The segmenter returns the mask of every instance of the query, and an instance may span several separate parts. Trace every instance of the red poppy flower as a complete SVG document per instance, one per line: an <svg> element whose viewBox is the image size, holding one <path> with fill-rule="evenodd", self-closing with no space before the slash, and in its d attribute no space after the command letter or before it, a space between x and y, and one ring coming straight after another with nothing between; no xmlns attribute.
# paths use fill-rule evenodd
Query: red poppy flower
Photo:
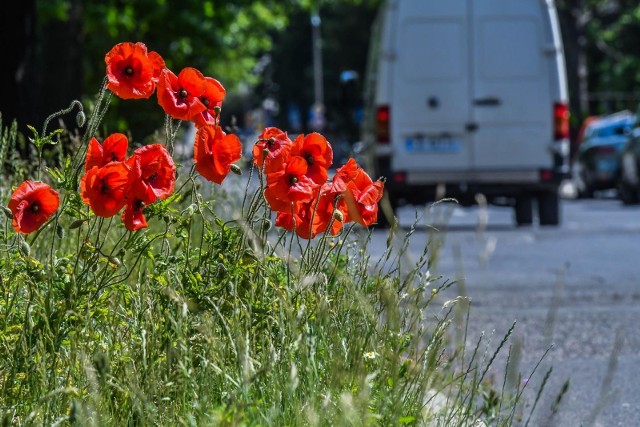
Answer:
<svg viewBox="0 0 640 427"><path fill-rule="evenodd" d="M135 161L139 161L141 171L140 175L140 179L145 186L149 187L158 199L164 199L173 193L175 187L176 175L176 167L172 157L163 144L150 144L136 149L133 154L127 161L129 168L133 170Z"/></svg>
<svg viewBox="0 0 640 427"><path fill-rule="evenodd" d="M238 137L233 134L226 134L219 125L214 126L208 125L202 127L197 130L194 147L194 159L196 171L207 180L221 184L230 171L232 164L240 159L242 155L242 145Z"/></svg>
<svg viewBox="0 0 640 427"><path fill-rule="evenodd" d="M299 156L305 159L308 165L308 170L306 174L315 182L320 185L324 184L327 180L328 176L328 168L332 165L333 159L333 152L331 146L324 136L316 132L305 135L300 134L293 142L291 149L291 156Z"/></svg>
<svg viewBox="0 0 640 427"><path fill-rule="evenodd" d="M148 52L145 44L140 42L136 43L126 42L115 45L105 56L107 81L107 88L122 99L134 99L149 98L155 90L161 70L166 66L162 57L155 52Z"/></svg>
<svg viewBox="0 0 640 427"><path fill-rule="evenodd" d="M114 133L106 138L101 145L95 137L90 140L86 157L85 166L85 171L87 171L94 166L102 167L111 161L125 161L128 147L128 140L125 134L119 133Z"/></svg>
<svg viewBox="0 0 640 427"><path fill-rule="evenodd" d="M283 169L266 175L267 188L265 190L265 197L274 211L283 211L282 207L283 203L298 202L306 202L311 200L319 186L306 175L308 168L307 162L299 156L289 158L291 159L284 165Z"/></svg>
<svg viewBox="0 0 640 427"><path fill-rule="evenodd" d="M258 167L263 167L265 160L265 150L268 151L267 156L269 167L265 167L265 173L275 171L281 168L282 163L277 164L271 160L282 159L282 153L290 148L292 143L286 132L283 131L276 127L266 127L258 137L258 141L254 146L252 150L254 164Z"/></svg>
<svg viewBox="0 0 640 427"><path fill-rule="evenodd" d="M59 206L59 194L47 184L42 182L35 182L28 180L18 186L14 191L9 202L8 207L11 211L13 215L13 219L12 224L15 231L24 234L28 234L40 228L57 210Z"/></svg>
<svg viewBox="0 0 640 427"><path fill-rule="evenodd" d="M334 237L342 228L343 222L341 213L336 215L335 194L321 190L311 201L293 204L294 209L287 212L286 210L280 211L276 217L276 225L290 231L295 231L297 235L305 239L312 239L318 235L327 232Z"/></svg>
<svg viewBox="0 0 640 427"><path fill-rule="evenodd" d="M206 108L202 113L198 114L194 117L194 122L197 127L201 127L207 125L216 125L218 124L217 120L219 116L219 109L217 113L216 109L221 107L226 93L225 89L220 82L213 78L209 77L204 77L205 82L203 94L199 98L201 102Z"/></svg>
<svg viewBox="0 0 640 427"><path fill-rule="evenodd" d="M130 185L129 190L125 196L126 202L125 208L122 215L122 219L127 229L131 231L135 231L144 228L148 227L143 211L144 207L155 202L156 196L151 187L142 180L142 170L138 156L134 157L133 165L130 172Z"/></svg>
<svg viewBox="0 0 640 427"><path fill-rule="evenodd" d="M323 233L328 230L331 235L335 235L341 230L347 216L347 207L342 199L338 199L339 193L335 192L329 183L321 186L320 197L313 213L313 230L316 234Z"/></svg>
<svg viewBox="0 0 640 427"><path fill-rule="evenodd" d="M81 196L84 202L89 205L95 215L103 217L110 217L118 213L126 203L125 197L129 186L129 167L123 162L111 162L100 168L95 166L85 173L81 180Z"/></svg>
<svg viewBox="0 0 640 427"><path fill-rule="evenodd" d="M346 190L346 185L356 177L359 173L364 172L358 165L355 159L351 157L345 164L337 169L331 183L333 191L342 192Z"/></svg>
<svg viewBox="0 0 640 427"><path fill-rule="evenodd" d="M200 71L191 67L186 67L177 76L167 68L163 69L158 84L157 96L159 105L162 107L166 114L178 120L186 120L191 121L198 115L207 110L207 106L201 102L200 98L205 92L206 80Z"/></svg>
<svg viewBox="0 0 640 427"><path fill-rule="evenodd" d="M336 235L341 230L343 225L342 212L336 215L336 194L331 191L329 187L325 185L321 189L317 189L313 198L309 202L291 204L288 210L284 209L277 213L275 225L290 231L295 231L298 236L305 239L311 239L320 234L328 232L332 235Z"/></svg>
<svg viewBox="0 0 640 427"><path fill-rule="evenodd" d="M379 180L373 182L367 173L363 169L358 168L352 180L346 183L347 190L343 192L344 199L348 208L349 216L348 220L352 220L366 227L377 221L378 207L378 203L381 199L383 194L384 186L383 182Z"/></svg>
<svg viewBox="0 0 640 427"><path fill-rule="evenodd" d="M288 212L286 211L279 211L275 220L275 226L294 232L299 236L305 239L310 239L314 237L311 225L311 217L309 214L310 210L309 206L314 202L308 201L310 202L292 204Z"/></svg>

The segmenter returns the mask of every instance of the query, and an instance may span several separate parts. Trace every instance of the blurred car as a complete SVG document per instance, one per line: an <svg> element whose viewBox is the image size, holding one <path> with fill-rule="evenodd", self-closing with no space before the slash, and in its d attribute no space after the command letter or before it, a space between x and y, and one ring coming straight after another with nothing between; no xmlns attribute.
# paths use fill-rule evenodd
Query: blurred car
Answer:
<svg viewBox="0 0 640 427"><path fill-rule="evenodd" d="M624 204L635 204L640 203L640 104L636 114L636 119L629 137L623 147L620 154L620 168L617 185L618 196Z"/></svg>
<svg viewBox="0 0 640 427"><path fill-rule="evenodd" d="M587 125L584 135L584 139L578 148L572 167L572 180L579 198L588 198L593 197L596 191L613 189L617 188L620 171L620 154L631 133L632 128L635 121L635 116L631 111L625 110L609 115L600 117L593 120Z"/></svg>
<svg viewBox="0 0 640 427"><path fill-rule="evenodd" d="M575 158L579 148L585 138L586 132L589 126L596 120L600 119L600 116L594 115L593 116L589 116L584 119L580 127L576 138L571 148L570 156L572 163Z"/></svg>

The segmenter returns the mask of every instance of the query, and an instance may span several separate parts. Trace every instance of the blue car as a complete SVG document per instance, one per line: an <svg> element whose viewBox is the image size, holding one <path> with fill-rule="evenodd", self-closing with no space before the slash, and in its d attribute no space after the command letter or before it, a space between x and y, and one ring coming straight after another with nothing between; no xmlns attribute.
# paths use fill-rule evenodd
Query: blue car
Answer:
<svg viewBox="0 0 640 427"><path fill-rule="evenodd" d="M603 116L591 121L585 131L584 139L578 148L572 169L572 179L576 189L578 198L592 198L596 191L615 189L617 185L620 168L620 153L630 136L635 120L635 116L631 111L625 110L607 116Z"/></svg>

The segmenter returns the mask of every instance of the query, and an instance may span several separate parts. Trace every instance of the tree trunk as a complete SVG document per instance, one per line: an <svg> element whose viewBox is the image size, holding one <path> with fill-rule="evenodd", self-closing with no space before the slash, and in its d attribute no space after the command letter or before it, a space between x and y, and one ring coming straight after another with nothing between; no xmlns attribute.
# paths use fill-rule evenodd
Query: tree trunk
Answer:
<svg viewBox="0 0 640 427"><path fill-rule="evenodd" d="M14 120L18 121L19 128L23 133L29 121L33 119L33 113L37 109L33 91L33 77L35 46L35 0L25 0L12 4L13 12L4 11L0 16L0 47L3 57L0 69L0 79L2 86L0 93L0 112L2 116L2 124L9 127Z"/></svg>

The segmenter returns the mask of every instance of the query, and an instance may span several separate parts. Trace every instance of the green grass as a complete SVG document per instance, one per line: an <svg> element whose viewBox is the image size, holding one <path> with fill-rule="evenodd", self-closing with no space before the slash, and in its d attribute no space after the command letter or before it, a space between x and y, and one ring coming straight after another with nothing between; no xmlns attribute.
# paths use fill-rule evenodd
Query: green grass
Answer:
<svg viewBox="0 0 640 427"><path fill-rule="evenodd" d="M58 169L51 168L47 179L58 184L64 198L63 207L41 231L25 237L16 234L7 215L0 230L0 414L2 425L155 426L387 426L516 425L524 421L521 375L517 370L517 344L510 339L515 326L497 338L480 337L469 347L466 324L472 322L466 298L443 301L454 280L429 274L440 254L438 241L429 242L416 261L405 255L412 233L391 229L386 252L378 259L372 259L367 248L371 231L355 225L336 236L321 236L310 242L271 226L272 216L261 195L259 175L254 170L244 193L226 191L227 186L206 186L192 170L180 174L176 194L144 211L151 227L131 234L117 218L106 219L92 216L77 194L72 170L79 160L70 158ZM506 352L512 375L496 379L491 370L498 354ZM3 130L2 160L10 158L4 149L15 145L16 134ZM17 172L7 171L7 181L16 180ZM3 188L3 201L9 198L11 188ZM81 153L82 140L71 140Z"/></svg>

